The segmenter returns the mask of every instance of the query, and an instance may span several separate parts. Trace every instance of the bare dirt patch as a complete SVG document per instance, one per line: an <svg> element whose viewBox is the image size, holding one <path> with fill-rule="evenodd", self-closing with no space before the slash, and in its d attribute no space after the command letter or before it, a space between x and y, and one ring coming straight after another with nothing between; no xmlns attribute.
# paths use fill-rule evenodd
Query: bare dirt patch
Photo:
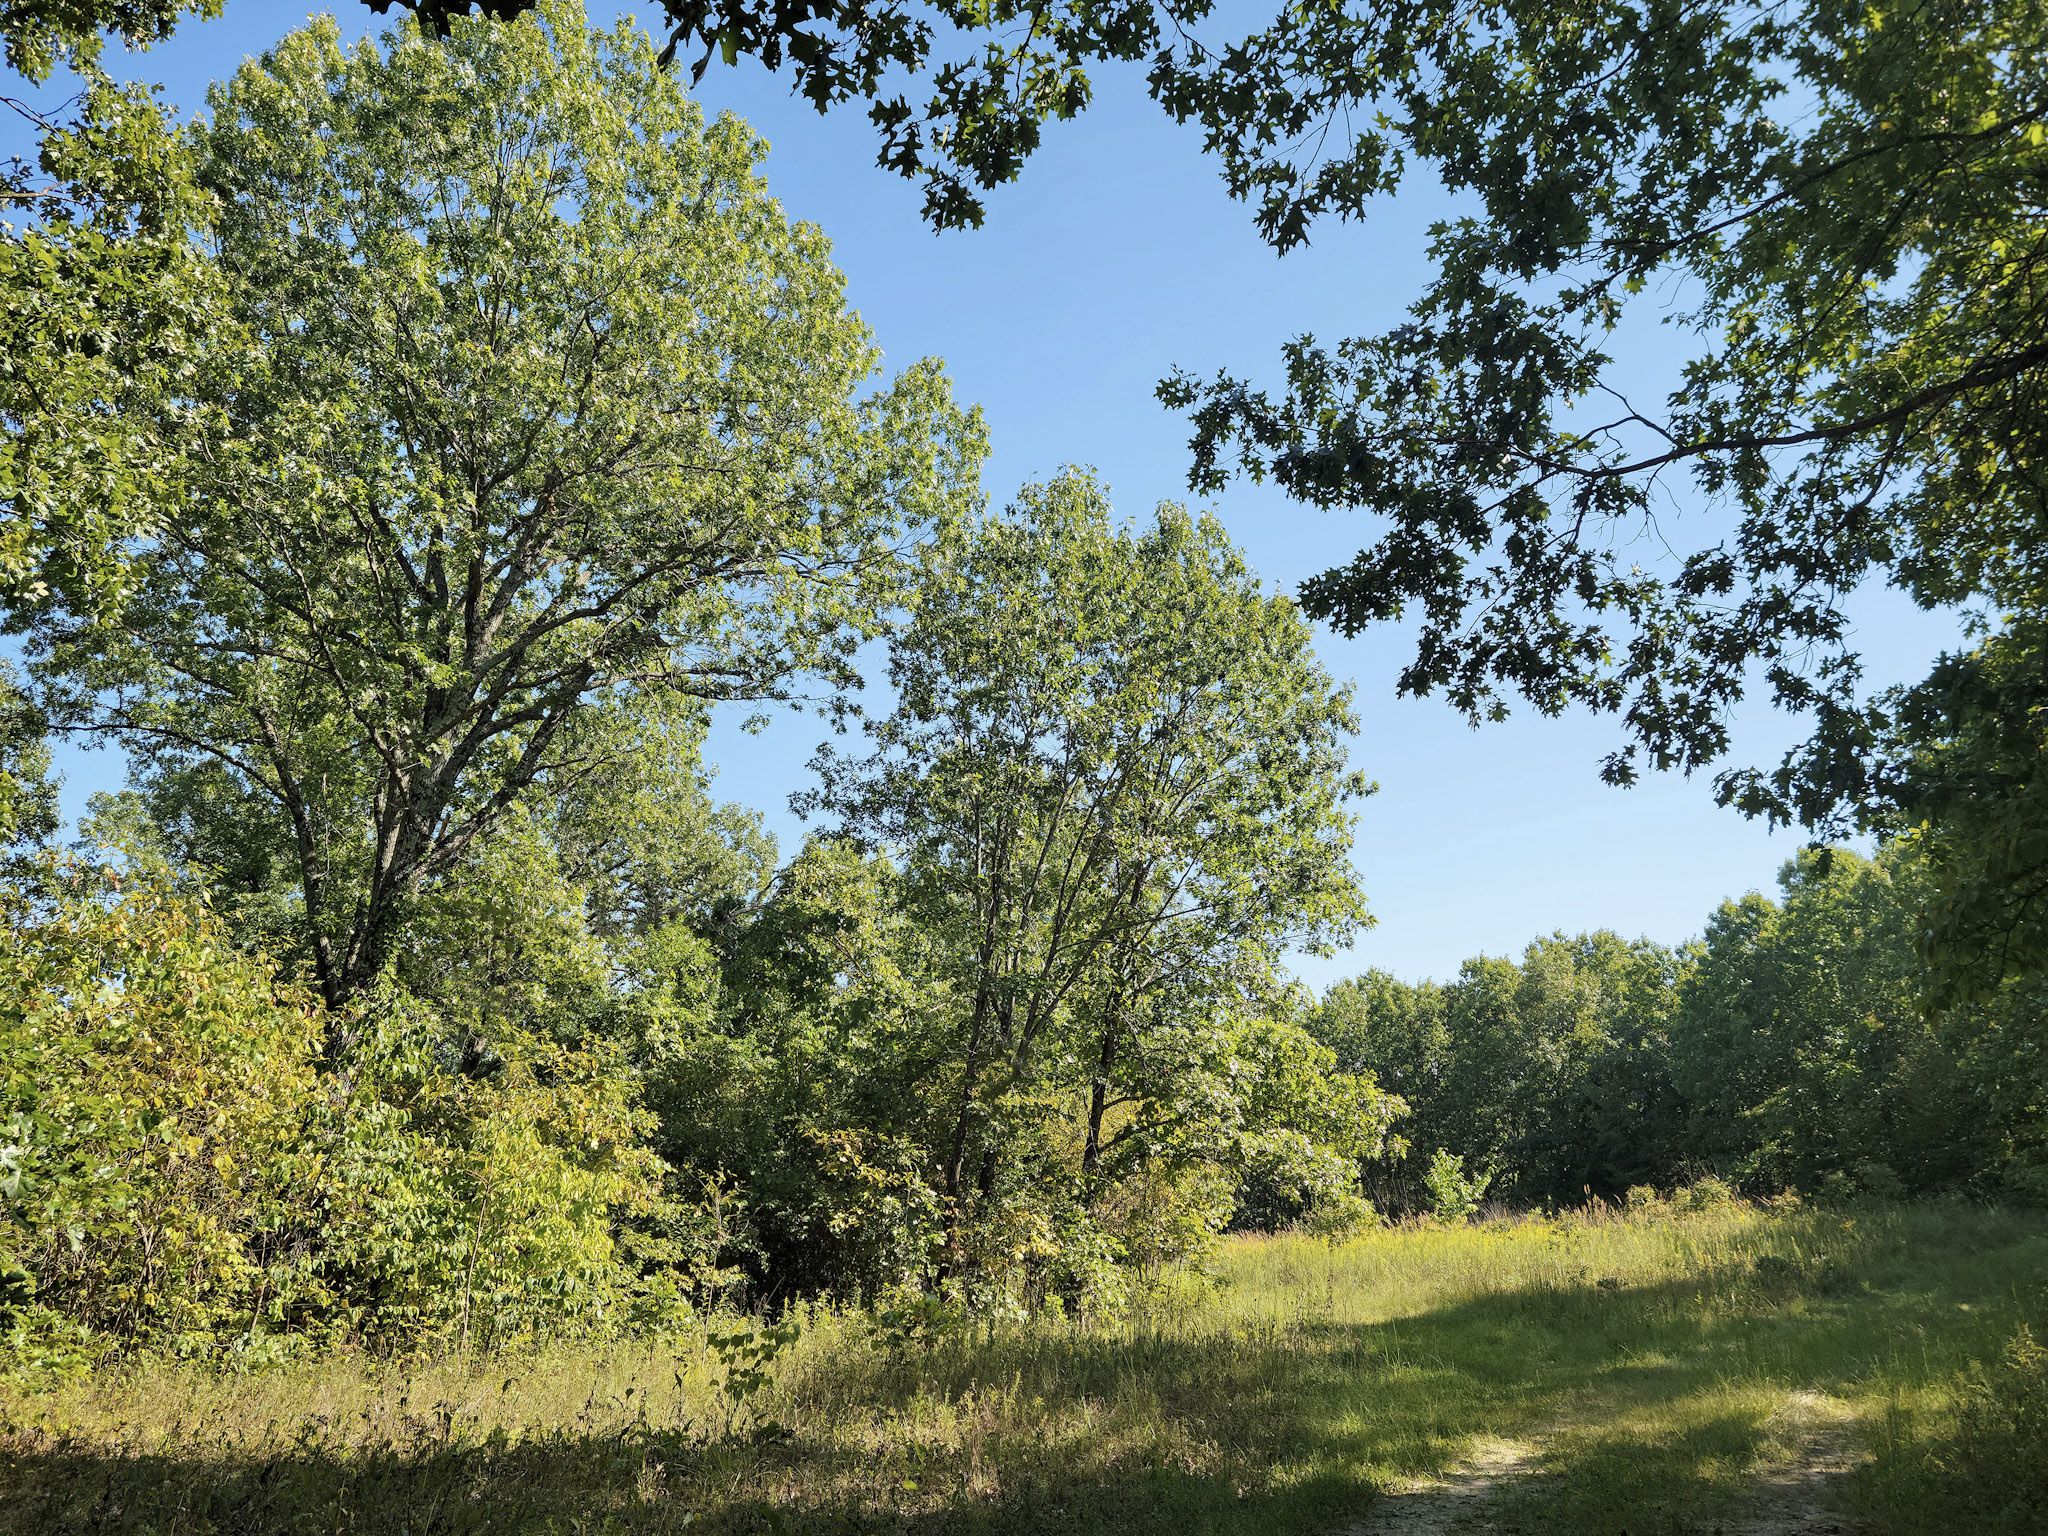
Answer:
<svg viewBox="0 0 2048 1536"><path fill-rule="evenodd" d="M1720 1536L1854 1536L1856 1529L1841 1516L1834 1491L1840 1480L1868 1459L1853 1434L1853 1421L1846 1405L1818 1394L1799 1392L1791 1394L1773 1421L1781 1439L1791 1445L1791 1455L1768 1467L1735 1511L1714 1526Z"/></svg>
<svg viewBox="0 0 2048 1536"><path fill-rule="evenodd" d="M1844 1404L1816 1393L1794 1392L1770 1423L1777 1454L1762 1467L1750 1488L1722 1516L1700 1524L1699 1536L1859 1536L1858 1528L1844 1519L1834 1494L1838 1482L1869 1458L1854 1436L1852 1415ZM1543 1452L1537 1443L1493 1439L1481 1442L1459 1468L1434 1478L1412 1480L1382 1495L1360 1521L1346 1528L1340 1536L1471 1536L1493 1530L1493 1501L1509 1484L1536 1472ZM1571 1533L1546 1531L1543 1536L1567 1536Z"/></svg>
<svg viewBox="0 0 2048 1536"><path fill-rule="evenodd" d="M1364 1519L1346 1531L1343 1536L1443 1536L1467 1528L1478 1519L1500 1485L1529 1471L1537 1458L1537 1447L1524 1442L1489 1440L1481 1443L1461 1467L1440 1477L1417 1481L1394 1488L1374 1503Z"/></svg>

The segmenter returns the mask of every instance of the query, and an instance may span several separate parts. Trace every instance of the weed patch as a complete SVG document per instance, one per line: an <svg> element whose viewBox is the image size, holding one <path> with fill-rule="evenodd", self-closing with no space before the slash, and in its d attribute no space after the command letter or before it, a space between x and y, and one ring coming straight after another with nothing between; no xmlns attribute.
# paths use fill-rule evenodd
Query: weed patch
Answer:
<svg viewBox="0 0 2048 1536"><path fill-rule="evenodd" d="M914 1339L857 1310L799 1309L731 1414L734 1323L675 1339L410 1363L334 1360L245 1375L146 1365L0 1401L0 1528L20 1533L382 1530L541 1533L1017 1532L1328 1533L1367 1519L1378 1495L1458 1471L1490 1444L1528 1444L1536 1452L1485 1494L1500 1530L1642 1536L1704 1529L1800 1451L1814 1420L1787 1416L1788 1401L1825 1403L1827 1431L1868 1443L1872 1464L1829 1485L1846 1514L1877 1530L1932 1531L1913 1514L1965 1484L2003 1477L2038 1445L2039 1415L2009 1389L2039 1363L2010 1349L2048 1256L2048 1224L1960 1206L1769 1214L1739 1207L1650 1218L1613 1215L1375 1231L1340 1243L1290 1235L1230 1241L1211 1283L1169 1273L1121 1319L970 1325Z"/></svg>

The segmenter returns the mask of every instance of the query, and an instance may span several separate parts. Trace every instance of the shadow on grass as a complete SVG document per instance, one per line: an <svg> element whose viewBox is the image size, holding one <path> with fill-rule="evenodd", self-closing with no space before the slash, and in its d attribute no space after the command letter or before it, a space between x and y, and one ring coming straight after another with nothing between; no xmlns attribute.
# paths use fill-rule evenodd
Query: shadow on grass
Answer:
<svg viewBox="0 0 2048 1536"><path fill-rule="evenodd" d="M458 1414L424 1417L404 1434L352 1439L329 1424L286 1426L253 1448L202 1422L143 1455L47 1430L16 1428L0 1440L0 1529L26 1536L56 1533L508 1532L517 1536L657 1532L1143 1533L1280 1535L1338 1530L1365 1517L1376 1491L1397 1479L1454 1469L1479 1437L1538 1442L1539 1468L1500 1503L1498 1529L1577 1536L1652 1536L1703 1529L1773 1450L1773 1416L1792 1390L1849 1397L1888 1380L1940 1374L1986 1351L1986 1313L1968 1307L1997 1277L1982 1264L1881 1265L1845 1252L1831 1271L1763 1279L1736 1265L1659 1286L1506 1290L1396 1321L1361 1325L1307 1320L1202 1336L1023 1335L905 1357L846 1353L792 1385L787 1439L715 1444L643 1424L473 1436ZM2039 1264L2038 1243L2011 1250L2014 1265Z"/></svg>

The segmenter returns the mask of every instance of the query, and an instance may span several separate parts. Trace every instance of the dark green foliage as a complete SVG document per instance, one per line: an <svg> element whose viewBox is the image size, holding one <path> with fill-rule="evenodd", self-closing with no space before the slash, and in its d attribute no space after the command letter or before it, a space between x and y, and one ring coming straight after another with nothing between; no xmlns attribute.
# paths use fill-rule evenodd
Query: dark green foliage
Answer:
<svg viewBox="0 0 2048 1536"><path fill-rule="evenodd" d="M1516 961L1468 960L1454 983L1407 985L1377 972L1332 988L1310 1024L1343 1062L1372 1070L1410 1104L1407 1155L1366 1171L1390 1207L1424 1205L1421 1174L1438 1151L1499 1171L1492 1194L1517 1202L1573 1203L1589 1194L1612 1200L1638 1185L1670 1188L1712 1169L1755 1193L1914 1195L1957 1192L2041 1200L2048 1191L2048 1041L2038 984L2011 982L1984 1001L1928 1012L1914 939L1931 879L1917 844L1903 844L1870 861L1841 849L1803 853L1782 871L1780 901L1753 894L1720 906L1699 943L1677 952L1600 934L1537 941Z"/></svg>
<svg viewBox="0 0 2048 1536"><path fill-rule="evenodd" d="M1492 1195L1513 1201L1575 1203L1589 1193L1612 1197L1634 1184L1663 1178L1676 1160L1677 1108L1666 1065L1669 1019L1682 957L1656 944L1629 944L1605 932L1568 939L1561 934L1530 944L1520 963L1484 957L1466 962L1454 983L1406 985L1378 971L1332 988L1308 1026L1349 1069L1369 1071L1408 1102L1412 1114L1401 1125L1409 1151L1387 1167L1367 1170L1392 1208L1423 1205L1423 1176L1437 1152L1465 1157L1471 1169L1498 1169Z"/></svg>
<svg viewBox="0 0 2048 1536"><path fill-rule="evenodd" d="M1925 682L1894 697L1896 766L1885 788L1894 809L1887 820L1910 840L1926 870L1926 890L1916 940L1928 973L1922 986L1943 1005L1991 998L2009 977L2039 976L2048 966L2048 679L2048 633L2037 619L2021 619L1967 653L1945 656Z"/></svg>
<svg viewBox="0 0 2048 1536"><path fill-rule="evenodd" d="M1785 899L1777 904L1755 896L1724 905L1710 923L1697 966L1684 989L1672 1056L1673 1075L1687 1105L1693 1154L1764 1187L1927 1193L1942 1190L2027 1193L2040 1159L2044 1129L2039 984L2012 983L1991 998L1929 1015L1924 1009L1913 937L1925 900L1926 871L1907 846L1870 862L1840 850L1803 855L1781 875Z"/></svg>
<svg viewBox="0 0 2048 1536"><path fill-rule="evenodd" d="M1926 1029L1915 1008L1908 901L1893 889L1889 870L1837 851L1803 856L1781 875L1782 904L1755 895L1722 906L1708 925L1697 968L1689 979L1672 1055L1672 1072L1687 1102L1692 1150L1712 1166L1741 1170L1768 1187L1815 1188L1824 1180L1847 1181L1863 1160L1890 1166L1910 1154L1914 1125L1901 1114L1916 1107L1889 1089L1902 1052ZM1945 1140L1957 1144L1959 1126Z"/></svg>
<svg viewBox="0 0 2048 1536"><path fill-rule="evenodd" d="M1169 99L1201 117L1237 191L1260 199L1263 228L1284 245L1324 216L1353 217L1421 166L1483 206L1432 231L1433 278L1401 327L1336 344L1293 343L1282 390L1176 376L1162 394L1195 414L1198 482L1218 484L1233 462L1318 506L1354 508L1380 519L1376 543L1306 585L1305 606L1348 631L1404 615L1422 630L1403 688L1443 693L1475 719L1499 713L1514 693L1546 713L1577 704L1622 715L1629 740L1605 765L1619 783L1648 766L1697 768L1726 751L1728 707L1760 678L1779 704L1815 715L1816 735L1775 774L1726 774L1719 793L1750 812L1830 824L1883 809L1888 709L1858 697L1858 666L1838 596L1879 572L1928 605L1988 600L2002 612L2036 613L2042 526L2038 384L2044 361L2038 212L2044 19L2039 0L1676 6L1653 3L1338 6L1291 12ZM1690 309L1661 315L1697 348L1664 399L1623 398L1612 381L1611 332L1642 290L1696 294ZM1634 542L1679 474L1720 516L1671 562L1645 566ZM1369 121L1328 147L1319 127Z"/></svg>
<svg viewBox="0 0 2048 1536"><path fill-rule="evenodd" d="M706 1255L721 1282L773 1299L820 1294L877 1294L923 1284L940 1229L940 1204L929 1180L930 1148L937 1136L932 1086L945 1054L933 1007L914 982L920 942L899 913L895 871L837 844L813 843L784 871L759 907L717 911L711 927L709 1009L697 1028L675 1037L650 1063L650 1100L660 1115L658 1145L710 1219Z"/></svg>

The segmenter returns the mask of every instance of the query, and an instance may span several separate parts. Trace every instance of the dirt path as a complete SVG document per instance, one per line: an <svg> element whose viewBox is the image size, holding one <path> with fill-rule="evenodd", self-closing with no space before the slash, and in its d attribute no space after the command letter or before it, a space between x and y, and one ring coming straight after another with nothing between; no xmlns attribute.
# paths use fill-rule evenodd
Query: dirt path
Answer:
<svg viewBox="0 0 2048 1536"><path fill-rule="evenodd" d="M1836 1512L1830 1484L1866 1459L1853 1436L1852 1419L1844 1405L1814 1393L1792 1393L1772 1420L1780 1440L1791 1442L1792 1454L1763 1468L1751 1489L1734 1507L1701 1529L1713 1536L1857 1536ZM1502 1486L1536 1471L1542 1450L1537 1443L1490 1440L1481 1443L1467 1462L1443 1476L1402 1485L1375 1502L1362 1520L1340 1536L1458 1536L1490 1530L1489 1507Z"/></svg>
<svg viewBox="0 0 2048 1536"><path fill-rule="evenodd" d="M1722 1536L1853 1536L1853 1527L1841 1521L1829 1485L1868 1459L1853 1437L1853 1422L1845 1406L1818 1394L1793 1393L1775 1417L1777 1425L1797 1446L1792 1459L1767 1469L1737 1510L1717 1524Z"/></svg>
<svg viewBox="0 0 2048 1536"><path fill-rule="evenodd" d="M1347 1531L1343 1536L1443 1536L1479 1520L1496 1489L1504 1482L1527 1474L1537 1461L1538 1447L1526 1442L1491 1440L1482 1442L1464 1466L1437 1479L1421 1480L1396 1488L1374 1503L1364 1520Z"/></svg>

